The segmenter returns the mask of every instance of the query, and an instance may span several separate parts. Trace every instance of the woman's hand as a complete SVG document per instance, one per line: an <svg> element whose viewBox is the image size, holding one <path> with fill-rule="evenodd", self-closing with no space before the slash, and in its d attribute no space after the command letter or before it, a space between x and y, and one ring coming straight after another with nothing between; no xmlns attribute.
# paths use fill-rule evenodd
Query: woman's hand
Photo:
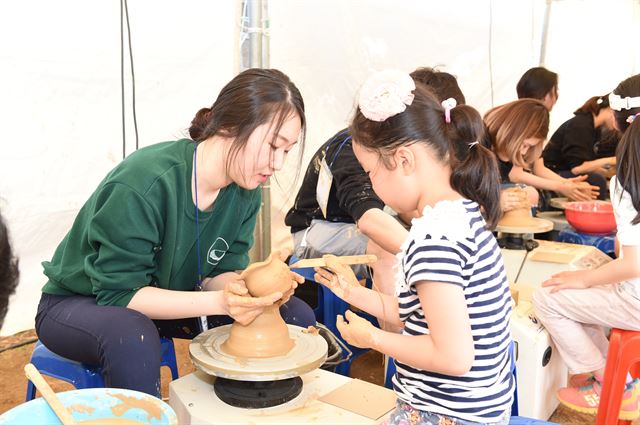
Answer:
<svg viewBox="0 0 640 425"><path fill-rule="evenodd" d="M549 279L543 282L542 286L551 288L551 293L553 293L563 289L585 289L590 287L585 278L588 271L584 270L580 270L578 271L567 271L555 274Z"/></svg>
<svg viewBox="0 0 640 425"><path fill-rule="evenodd" d="M314 277L315 280L331 290L335 295L344 300L350 295L350 288L359 287L360 285L355 275L350 267L339 263L336 256L332 255L324 255L323 258L325 260L326 268L315 268L316 273Z"/></svg>
<svg viewBox="0 0 640 425"><path fill-rule="evenodd" d="M290 299L298 285L305 282L305 278L302 276L290 270L291 279L292 281L290 289L284 292L282 299L278 304L281 305L285 303ZM290 254L287 250L281 250L277 252L279 257L284 263Z"/></svg>
<svg viewBox="0 0 640 425"><path fill-rule="evenodd" d="M342 315L336 316L336 325L341 335L345 341L351 345L362 348L375 348L377 344L375 336L376 328L367 320L361 317L349 310L346 310L344 319Z"/></svg>
<svg viewBox="0 0 640 425"><path fill-rule="evenodd" d="M516 209L525 208L529 208L528 201L528 194L522 189L516 188L510 189L501 190L500 195L500 205L503 212L507 212Z"/></svg>
<svg viewBox="0 0 640 425"><path fill-rule="evenodd" d="M237 283L243 286L245 285L244 282L238 273L234 272L226 272L214 277L208 277L202 280L202 289L205 291L210 291L223 290L228 282L232 282Z"/></svg>
<svg viewBox="0 0 640 425"><path fill-rule="evenodd" d="M597 198L599 193L599 187L591 185L585 181L588 176L584 175L566 179L560 183L560 188L556 190L571 200L582 201L588 201Z"/></svg>
<svg viewBox="0 0 640 425"><path fill-rule="evenodd" d="M227 315L231 316L235 321L243 325L248 325L259 315L263 312L265 308L274 304L283 298L283 292L275 292L269 295L262 297L251 297L248 293L246 286L242 283L234 282L229 282L225 285L224 294L224 306Z"/></svg>

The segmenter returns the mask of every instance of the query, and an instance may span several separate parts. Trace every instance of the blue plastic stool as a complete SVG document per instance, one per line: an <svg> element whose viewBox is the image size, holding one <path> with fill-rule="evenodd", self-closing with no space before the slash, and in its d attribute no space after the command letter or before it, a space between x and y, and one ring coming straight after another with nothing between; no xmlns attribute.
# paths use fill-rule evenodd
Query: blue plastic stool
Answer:
<svg viewBox="0 0 640 425"><path fill-rule="evenodd" d="M557 240L559 242L572 243L574 244L594 246L611 257L615 257L615 240L616 234L612 233L607 235L592 235L581 233L572 228L562 230L558 233Z"/></svg>
<svg viewBox="0 0 640 425"><path fill-rule="evenodd" d="M314 312L317 321L324 324L327 328L347 346L353 354L350 360L336 366L336 373L349 377L349 372L352 361L357 357L370 350L349 345L341 336L336 326L336 317L344 314L349 307L349 304L337 297L327 288L318 283L318 302ZM302 276L307 280L315 282L314 276L315 272L313 268L292 268L291 270ZM374 326L379 327L377 320L374 316L363 312L359 312L358 315L370 321ZM293 254L289 260L289 264L295 263L299 259ZM366 279L366 287L371 288L372 284L371 279Z"/></svg>
<svg viewBox="0 0 640 425"><path fill-rule="evenodd" d="M60 379L73 385L76 389L95 388L103 388L105 386L100 367L98 366L85 364L62 357L52 352L48 349L39 341L37 341L30 361L40 373L49 376ZM170 368L173 381L179 377L173 340L169 338L160 338L161 346L161 366L166 366ZM27 402L34 399L36 394L36 389L30 380L28 382L26 400Z"/></svg>

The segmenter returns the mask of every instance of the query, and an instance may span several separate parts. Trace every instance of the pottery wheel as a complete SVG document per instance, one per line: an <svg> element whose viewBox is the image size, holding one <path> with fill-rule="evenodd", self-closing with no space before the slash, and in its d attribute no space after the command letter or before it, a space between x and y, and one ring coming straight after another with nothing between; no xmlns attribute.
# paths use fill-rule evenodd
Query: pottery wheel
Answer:
<svg viewBox="0 0 640 425"><path fill-rule="evenodd" d="M549 205L552 207L559 209L565 209L565 204L570 201L569 200L568 198L564 197L558 197L554 198L549 199Z"/></svg>
<svg viewBox="0 0 640 425"><path fill-rule="evenodd" d="M238 357L227 354L221 347L228 337L231 325L220 326L204 332L194 338L189 347L190 356L195 366L206 374L229 379L249 381L269 381L286 379L298 376L318 368L324 363L327 357L328 345L324 338L319 334L307 333L305 328L287 324L290 336L294 341L294 346L286 355L268 358L252 358Z"/></svg>
<svg viewBox="0 0 640 425"><path fill-rule="evenodd" d="M521 226L513 224L511 225L506 225L498 223L495 229L496 231L504 233L516 234L539 233L547 232L553 230L554 226L553 222L549 220L536 218L529 218L527 224Z"/></svg>

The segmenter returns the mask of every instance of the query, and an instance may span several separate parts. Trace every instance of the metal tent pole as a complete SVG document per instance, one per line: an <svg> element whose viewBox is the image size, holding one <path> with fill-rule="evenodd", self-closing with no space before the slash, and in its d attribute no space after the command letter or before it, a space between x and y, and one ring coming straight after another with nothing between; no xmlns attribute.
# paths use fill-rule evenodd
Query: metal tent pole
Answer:
<svg viewBox="0 0 640 425"><path fill-rule="evenodd" d="M268 35L267 0L245 0L242 8L241 43L240 47L241 61L241 69L268 67L268 56L269 50ZM250 252L251 261L260 261L264 259L270 254L271 246L271 227L270 223L271 217L271 198L270 187L271 179L269 178L262 188L262 205L257 218L256 228L254 232L255 243ZM246 42L246 49L243 47Z"/></svg>
<svg viewBox="0 0 640 425"><path fill-rule="evenodd" d="M551 10L552 0L547 0L545 6L545 12L542 30L541 39L541 43L539 61L539 66L543 67L545 66L546 50L548 38L549 26L550 16Z"/></svg>

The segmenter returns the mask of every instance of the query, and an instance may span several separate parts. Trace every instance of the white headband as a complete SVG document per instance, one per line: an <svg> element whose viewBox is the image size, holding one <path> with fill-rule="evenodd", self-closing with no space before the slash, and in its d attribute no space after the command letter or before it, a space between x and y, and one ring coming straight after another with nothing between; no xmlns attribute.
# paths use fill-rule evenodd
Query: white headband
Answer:
<svg viewBox="0 0 640 425"><path fill-rule="evenodd" d="M628 110L634 108L640 107L640 96L636 97L627 97L623 98L620 96L613 93L609 93L609 104L611 108L617 111Z"/></svg>

